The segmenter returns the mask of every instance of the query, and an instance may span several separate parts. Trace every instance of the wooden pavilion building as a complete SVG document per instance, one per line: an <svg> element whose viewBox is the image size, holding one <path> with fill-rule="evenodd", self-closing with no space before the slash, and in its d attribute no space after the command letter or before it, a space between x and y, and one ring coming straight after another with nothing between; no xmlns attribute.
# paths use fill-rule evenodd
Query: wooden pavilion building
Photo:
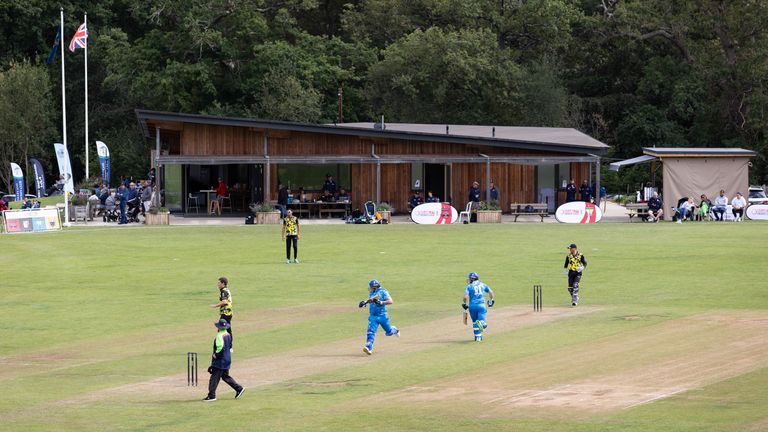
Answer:
<svg viewBox="0 0 768 432"><path fill-rule="evenodd" d="M340 188L348 190L354 208L360 208L365 201L387 202L402 211L413 191L429 192L463 210L468 200L468 192L473 180L480 183L484 198L488 199L488 185L492 180L500 193L500 206L507 212L512 202L547 202L551 211L564 201L564 187L570 178L578 184L587 179L598 191L600 186L599 171L600 158L609 146L574 129L526 127L372 123L315 124L136 110L139 125L143 134L155 144L151 157L165 191L166 207L173 211L187 211L189 197L216 184L217 178L222 178L239 198L233 205L244 209L248 203L275 201L279 184L283 184L295 191L301 186L307 194L319 194L326 174L331 174Z"/></svg>

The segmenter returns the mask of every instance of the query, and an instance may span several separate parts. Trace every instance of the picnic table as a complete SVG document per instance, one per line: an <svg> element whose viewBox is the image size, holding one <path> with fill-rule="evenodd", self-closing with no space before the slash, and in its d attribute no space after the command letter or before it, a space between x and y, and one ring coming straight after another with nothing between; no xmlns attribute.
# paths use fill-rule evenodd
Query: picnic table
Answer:
<svg viewBox="0 0 768 432"><path fill-rule="evenodd" d="M649 211L647 203L625 203L626 213L629 217L631 222L636 215L639 219L644 221L648 219L649 215Z"/></svg>
<svg viewBox="0 0 768 432"><path fill-rule="evenodd" d="M548 208L548 203L511 203L510 205L511 211L511 215L515 216L514 221L516 223L519 216L530 216L532 215L540 217L542 224L545 217L549 217Z"/></svg>

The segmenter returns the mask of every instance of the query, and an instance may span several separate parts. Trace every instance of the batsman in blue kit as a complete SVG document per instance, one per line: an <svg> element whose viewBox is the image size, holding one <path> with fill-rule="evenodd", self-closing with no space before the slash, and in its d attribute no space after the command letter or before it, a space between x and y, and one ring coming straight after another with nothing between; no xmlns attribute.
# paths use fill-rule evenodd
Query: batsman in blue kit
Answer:
<svg viewBox="0 0 768 432"><path fill-rule="evenodd" d="M477 273L471 272L468 276L468 284L465 290L462 307L464 310L466 325L466 314L469 313L473 324L474 339L477 343L483 340L483 333L487 326L485 319L487 311L486 305L485 294L489 294L489 299L487 303L488 307L493 307L495 302L493 291L484 283L480 281Z"/></svg>
<svg viewBox="0 0 768 432"><path fill-rule="evenodd" d="M363 349L366 354L371 355L373 351L373 347L375 336L379 326L383 328L387 336L400 336L400 330L390 324L386 306L393 303L392 299L387 290L383 289L378 280L371 280L369 283L369 298L360 302L358 307L362 308L369 304L369 322L367 332L367 342Z"/></svg>

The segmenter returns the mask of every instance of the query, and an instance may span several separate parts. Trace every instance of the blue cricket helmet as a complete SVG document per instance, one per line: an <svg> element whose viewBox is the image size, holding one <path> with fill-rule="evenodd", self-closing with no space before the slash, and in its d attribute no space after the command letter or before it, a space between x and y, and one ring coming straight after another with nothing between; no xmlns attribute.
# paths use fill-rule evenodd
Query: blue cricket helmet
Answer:
<svg viewBox="0 0 768 432"><path fill-rule="evenodd" d="M470 272L467 278L470 280L479 280L479 278L478 274L474 272Z"/></svg>
<svg viewBox="0 0 768 432"><path fill-rule="evenodd" d="M378 280L374 279L369 282L369 286L370 288L379 287L381 286Z"/></svg>

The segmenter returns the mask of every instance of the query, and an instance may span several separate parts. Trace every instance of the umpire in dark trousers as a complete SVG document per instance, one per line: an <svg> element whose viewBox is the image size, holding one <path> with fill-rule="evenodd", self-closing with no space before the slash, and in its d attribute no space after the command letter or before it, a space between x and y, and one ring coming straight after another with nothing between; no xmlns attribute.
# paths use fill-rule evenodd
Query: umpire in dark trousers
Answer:
<svg viewBox="0 0 768 432"><path fill-rule="evenodd" d="M221 379L236 391L235 399L240 398L245 391L244 387L238 384L229 374L229 370L231 366L231 335L226 331L230 325L225 319L221 319L214 324L218 330L213 345L212 363L208 370L211 375L209 383L208 396L202 400L205 402L216 401L216 390Z"/></svg>

